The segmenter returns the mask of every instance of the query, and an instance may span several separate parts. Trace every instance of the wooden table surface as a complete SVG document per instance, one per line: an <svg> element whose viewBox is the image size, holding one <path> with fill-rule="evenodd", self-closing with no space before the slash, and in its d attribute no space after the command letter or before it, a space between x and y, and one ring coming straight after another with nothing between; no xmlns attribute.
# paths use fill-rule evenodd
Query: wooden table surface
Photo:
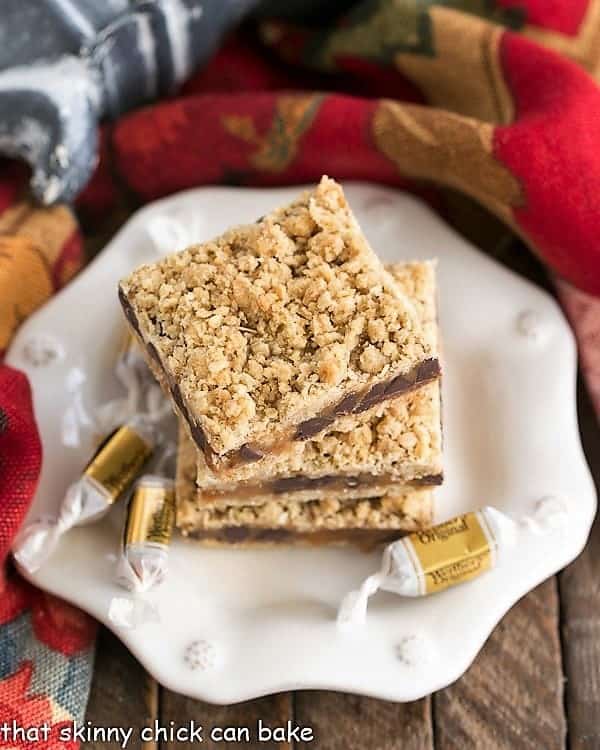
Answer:
<svg viewBox="0 0 600 750"><path fill-rule="evenodd" d="M501 621L467 673L451 686L415 703L397 704L335 692L301 691L281 694L222 708L186 698L159 686L108 630L99 632L95 670L86 719L97 725L140 728L158 718L162 726L189 724L191 719L204 726L254 726L259 718L274 727L289 721L313 728L315 739L309 743L214 743L205 736L202 748L244 747L273 748L311 747L320 750L422 750L479 749L584 750L600 749L600 523L595 523L586 549L572 565L525 596ZM542 269L521 244L506 239L505 230L467 201L451 196L451 221L484 249L545 288L551 289ZM578 402L582 440L596 483L600 486L600 430L583 385L579 383ZM193 747L181 742L142 743L137 730L127 748ZM106 748L104 744L87 743L84 748Z"/></svg>

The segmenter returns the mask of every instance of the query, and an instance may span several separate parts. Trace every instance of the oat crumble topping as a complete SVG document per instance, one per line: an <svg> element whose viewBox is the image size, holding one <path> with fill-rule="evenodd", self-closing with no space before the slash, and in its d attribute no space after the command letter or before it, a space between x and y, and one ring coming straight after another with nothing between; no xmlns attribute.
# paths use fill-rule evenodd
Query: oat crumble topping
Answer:
<svg viewBox="0 0 600 750"><path fill-rule="evenodd" d="M435 345L428 331L419 326L417 311L368 246L338 184L325 176L317 187L253 225L232 229L218 238L170 256L153 265L142 266L121 283L121 289L135 313L144 342L153 344L169 376L178 384L189 413L199 421L213 451L222 455L251 441L272 439L275 433L315 414L350 391L409 370L432 354Z"/></svg>

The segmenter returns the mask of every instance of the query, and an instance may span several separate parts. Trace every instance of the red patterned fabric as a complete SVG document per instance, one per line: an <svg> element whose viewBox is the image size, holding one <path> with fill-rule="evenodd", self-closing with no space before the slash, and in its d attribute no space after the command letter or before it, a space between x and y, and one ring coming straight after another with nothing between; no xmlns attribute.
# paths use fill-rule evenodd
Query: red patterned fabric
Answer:
<svg viewBox="0 0 600 750"><path fill-rule="evenodd" d="M75 210L91 221L184 188L207 184L275 185L315 181L323 172L339 179L373 180L431 196L436 185L450 186L475 198L516 232L559 280L559 295L580 342L581 358L595 403L600 410L600 242L600 90L596 81L600 76L600 0L456 0L439 4L431 0L363 0L352 14L329 28L305 29L269 23L259 30L262 41L234 38L183 89L179 97L133 113L104 128L99 166ZM23 583L8 566L7 553L35 489L42 459L28 385L22 375L0 365L0 724L17 716L26 724L46 719L54 726L82 717L91 672L94 626L87 616ZM40 209L26 203L22 168L5 163L0 172L0 352L5 350L18 323L72 276L82 262L82 243L75 216L66 208ZM46 747L64 747L55 730ZM0 746L27 746L1 740Z"/></svg>
<svg viewBox="0 0 600 750"><path fill-rule="evenodd" d="M32 587L17 576L9 561L10 545L25 516L38 481L42 460L42 449L33 412L30 387L24 374L0 363L0 747L61 749L74 748L76 744L60 740L60 729L83 717L91 680L96 623L85 614L65 603ZM0 238L0 337L10 335L16 323L9 309L17 300L23 310L33 310L81 265L81 241L70 212L64 209L36 209L23 200L23 172L12 165L5 165L4 181L0 179L0 228L9 224L18 230L18 235ZM5 722L12 728L13 721L22 728L48 726L48 735L37 742L2 732ZM38 246L36 239L43 231L47 239L44 249ZM28 281L28 289L19 285L20 278ZM0 352L6 343L0 341Z"/></svg>
<svg viewBox="0 0 600 750"><path fill-rule="evenodd" d="M9 552L11 541L22 523L35 488L41 467L41 445L33 417L29 385L24 375L8 367L3 367L0 371L0 430L1 482L0 490L4 499L10 492L10 503L3 504L0 516L0 560L5 560Z"/></svg>

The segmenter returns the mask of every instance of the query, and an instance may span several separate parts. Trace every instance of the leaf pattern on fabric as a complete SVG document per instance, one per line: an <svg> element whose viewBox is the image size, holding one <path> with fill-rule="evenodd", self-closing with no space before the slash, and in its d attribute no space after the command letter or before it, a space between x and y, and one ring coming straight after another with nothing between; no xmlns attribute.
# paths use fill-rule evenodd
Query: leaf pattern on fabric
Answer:
<svg viewBox="0 0 600 750"><path fill-rule="evenodd" d="M458 189L472 196L509 224L513 224L511 208L522 204L524 199L519 183L510 172L493 155L493 126L452 113L436 111L426 108L387 101L380 104L375 113L372 125L375 143L403 174L414 178L430 180Z"/></svg>
<svg viewBox="0 0 600 750"><path fill-rule="evenodd" d="M256 148L249 158L254 167L269 172L281 172L288 166L297 154L301 137L311 125L322 100L321 96L310 95L305 97L299 96L281 96L277 101L275 112L270 128L263 136L256 131L254 120L249 115L226 115L222 117L223 126L226 131Z"/></svg>

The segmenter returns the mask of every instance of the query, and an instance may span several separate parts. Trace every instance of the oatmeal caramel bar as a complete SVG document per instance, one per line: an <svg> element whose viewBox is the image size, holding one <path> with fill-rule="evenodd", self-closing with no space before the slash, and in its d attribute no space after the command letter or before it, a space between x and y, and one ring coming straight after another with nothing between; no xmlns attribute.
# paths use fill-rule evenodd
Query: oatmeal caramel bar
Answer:
<svg viewBox="0 0 600 750"><path fill-rule="evenodd" d="M439 377L435 341L421 325L415 307L371 250L337 183L325 176L317 187L251 225L235 228L214 240L191 247L151 265L142 266L120 283L119 294L127 319L144 346L148 362L185 422L212 472L219 473L243 463L254 462L271 453L285 452L294 441L305 440L326 429L338 416L361 411Z"/></svg>
<svg viewBox="0 0 600 750"><path fill-rule="evenodd" d="M265 457L260 463L241 465L223 477L211 472L201 452L194 452L189 446L187 460L195 453L197 464L198 499L212 504L261 503L284 496L299 500L309 500L338 493L346 499L381 495L391 483L418 486L440 484L442 480L442 438L440 381L436 380L400 397L387 401L361 413L340 417L329 427L313 438L293 443L287 453ZM411 296L423 327L437 328L435 299L431 291L435 286L433 263L407 263L388 267L405 292ZM182 450L186 450L187 442L181 438ZM435 339L435 329L428 334L431 339Z"/></svg>

